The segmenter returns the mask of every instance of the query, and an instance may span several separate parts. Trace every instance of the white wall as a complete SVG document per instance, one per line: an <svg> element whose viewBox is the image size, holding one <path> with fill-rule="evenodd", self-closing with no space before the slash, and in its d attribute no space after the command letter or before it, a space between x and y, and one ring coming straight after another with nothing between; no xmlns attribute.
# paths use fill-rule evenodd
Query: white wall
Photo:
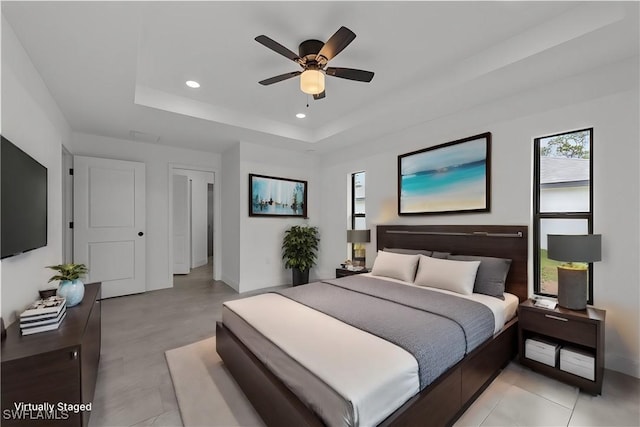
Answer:
<svg viewBox="0 0 640 427"><path fill-rule="evenodd" d="M74 132L72 136L71 152L75 155L89 156L142 162L146 164L147 264L146 272L147 278L147 290L161 289L173 286L171 240L170 236L169 215L171 208L169 200L169 190L172 180L170 173L170 164L174 163L207 169L220 170L220 155L213 153L171 147L155 144L136 142ZM221 264L214 259L214 264Z"/></svg>
<svg viewBox="0 0 640 427"><path fill-rule="evenodd" d="M13 321L16 311L21 312L26 305L37 298L39 289L47 287L47 282L53 273L44 266L61 263L62 259L62 195L61 191L62 145L68 141L70 130L68 124L15 35L12 28L2 16L2 54L1 63L2 93L2 134L20 148L46 167L48 171L48 189L47 246L30 252L6 259L1 261L1 314L7 324Z"/></svg>
<svg viewBox="0 0 640 427"><path fill-rule="evenodd" d="M240 219L239 213L241 207L240 190L240 144L238 143L225 151L222 155L221 198L221 208L222 222L223 226L221 231L222 239L225 243L221 259L224 266L222 274L222 280L237 291L240 290Z"/></svg>
<svg viewBox="0 0 640 427"><path fill-rule="evenodd" d="M225 243L225 250L222 256L222 261L225 266L222 279L236 290L242 292L291 283L291 271L284 268L281 256L281 247L284 231L293 225L319 225L320 205L320 188L318 184L318 168L317 159L312 155L265 147L245 142L241 142L223 153L222 158L222 237ZM249 173L308 181L308 215L310 219L263 217L249 217ZM315 269L311 269L310 278L320 277Z"/></svg>
<svg viewBox="0 0 640 427"><path fill-rule="evenodd" d="M174 168L174 175L180 175L187 176L191 181L191 268L195 268L207 264L208 260L208 249L207 245L208 229L208 219L207 215L208 211L208 184L214 184L214 174L210 172L186 169Z"/></svg>
<svg viewBox="0 0 640 427"><path fill-rule="evenodd" d="M294 225L320 225L321 208L318 161L316 157L305 153L301 153L266 147L250 143L242 142L240 146L240 264L239 292L245 292L266 287L292 283L292 271L284 268L281 253L281 246L285 230ZM249 217L249 173L307 181L307 211L308 219L285 217ZM332 277L326 275L322 276L316 268L311 268L310 273L310 280L321 277ZM320 229L320 239L325 231Z"/></svg>
<svg viewBox="0 0 640 427"><path fill-rule="evenodd" d="M386 135L377 140L324 156L321 168L323 238L320 255L320 270L328 273L341 261L345 250L344 234L347 203L345 177L352 172L365 170L367 174L367 224L372 230L372 243L367 246L368 264L372 265L375 251L375 224L531 224L533 138L571 130L594 127L594 232L603 235L603 260L594 266L594 306L607 310L606 329L606 367L640 377L640 275L638 269L640 238L639 215L640 199L637 191L630 191L640 183L638 168L639 142L638 71L637 58L601 69L593 70L582 75L549 87L537 88L525 93L407 129L394 135ZM480 133L492 131L492 197L490 213L433 216L401 217L397 216L397 155Z"/></svg>

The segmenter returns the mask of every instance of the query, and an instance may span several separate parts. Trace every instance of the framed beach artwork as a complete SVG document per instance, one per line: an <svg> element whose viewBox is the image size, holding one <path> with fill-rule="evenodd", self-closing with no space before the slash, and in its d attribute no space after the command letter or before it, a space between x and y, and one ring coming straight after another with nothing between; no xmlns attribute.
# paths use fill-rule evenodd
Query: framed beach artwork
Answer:
<svg viewBox="0 0 640 427"><path fill-rule="evenodd" d="M487 132L482 134L446 143L398 156L398 215L406 215L481 212L490 212L490 167L491 133Z"/></svg>
<svg viewBox="0 0 640 427"><path fill-rule="evenodd" d="M253 174L249 174L249 216L284 217L307 217L307 181L298 180L266 176Z"/></svg>

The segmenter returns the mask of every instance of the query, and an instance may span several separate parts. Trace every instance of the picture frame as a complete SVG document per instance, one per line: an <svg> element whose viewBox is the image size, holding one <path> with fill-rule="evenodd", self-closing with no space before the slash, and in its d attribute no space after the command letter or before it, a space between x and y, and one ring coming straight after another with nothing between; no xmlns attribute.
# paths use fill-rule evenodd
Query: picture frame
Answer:
<svg viewBox="0 0 640 427"><path fill-rule="evenodd" d="M419 215L484 212L490 212L491 132L484 133L453 141L404 154L398 156L398 202L397 206L399 215Z"/></svg>
<svg viewBox="0 0 640 427"><path fill-rule="evenodd" d="M307 197L308 185L307 181L254 174L249 174L249 217L294 217L307 218Z"/></svg>

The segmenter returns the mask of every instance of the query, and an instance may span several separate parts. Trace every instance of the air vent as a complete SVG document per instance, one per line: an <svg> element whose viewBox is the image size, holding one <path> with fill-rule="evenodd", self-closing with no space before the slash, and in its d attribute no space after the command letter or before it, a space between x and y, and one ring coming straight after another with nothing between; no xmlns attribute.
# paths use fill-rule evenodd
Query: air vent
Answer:
<svg viewBox="0 0 640 427"><path fill-rule="evenodd" d="M129 134L132 139L136 141L151 143L158 143L160 139L160 137L156 135L144 132L134 130L130 130Z"/></svg>

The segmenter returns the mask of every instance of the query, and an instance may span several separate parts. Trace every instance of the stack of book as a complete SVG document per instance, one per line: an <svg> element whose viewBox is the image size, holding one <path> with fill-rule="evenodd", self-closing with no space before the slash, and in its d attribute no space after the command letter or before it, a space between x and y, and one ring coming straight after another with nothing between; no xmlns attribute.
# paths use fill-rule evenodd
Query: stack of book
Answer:
<svg viewBox="0 0 640 427"><path fill-rule="evenodd" d="M48 298L38 300L31 304L20 316L20 327L23 335L28 335L58 329L66 314L66 299L57 296L53 296Z"/></svg>

